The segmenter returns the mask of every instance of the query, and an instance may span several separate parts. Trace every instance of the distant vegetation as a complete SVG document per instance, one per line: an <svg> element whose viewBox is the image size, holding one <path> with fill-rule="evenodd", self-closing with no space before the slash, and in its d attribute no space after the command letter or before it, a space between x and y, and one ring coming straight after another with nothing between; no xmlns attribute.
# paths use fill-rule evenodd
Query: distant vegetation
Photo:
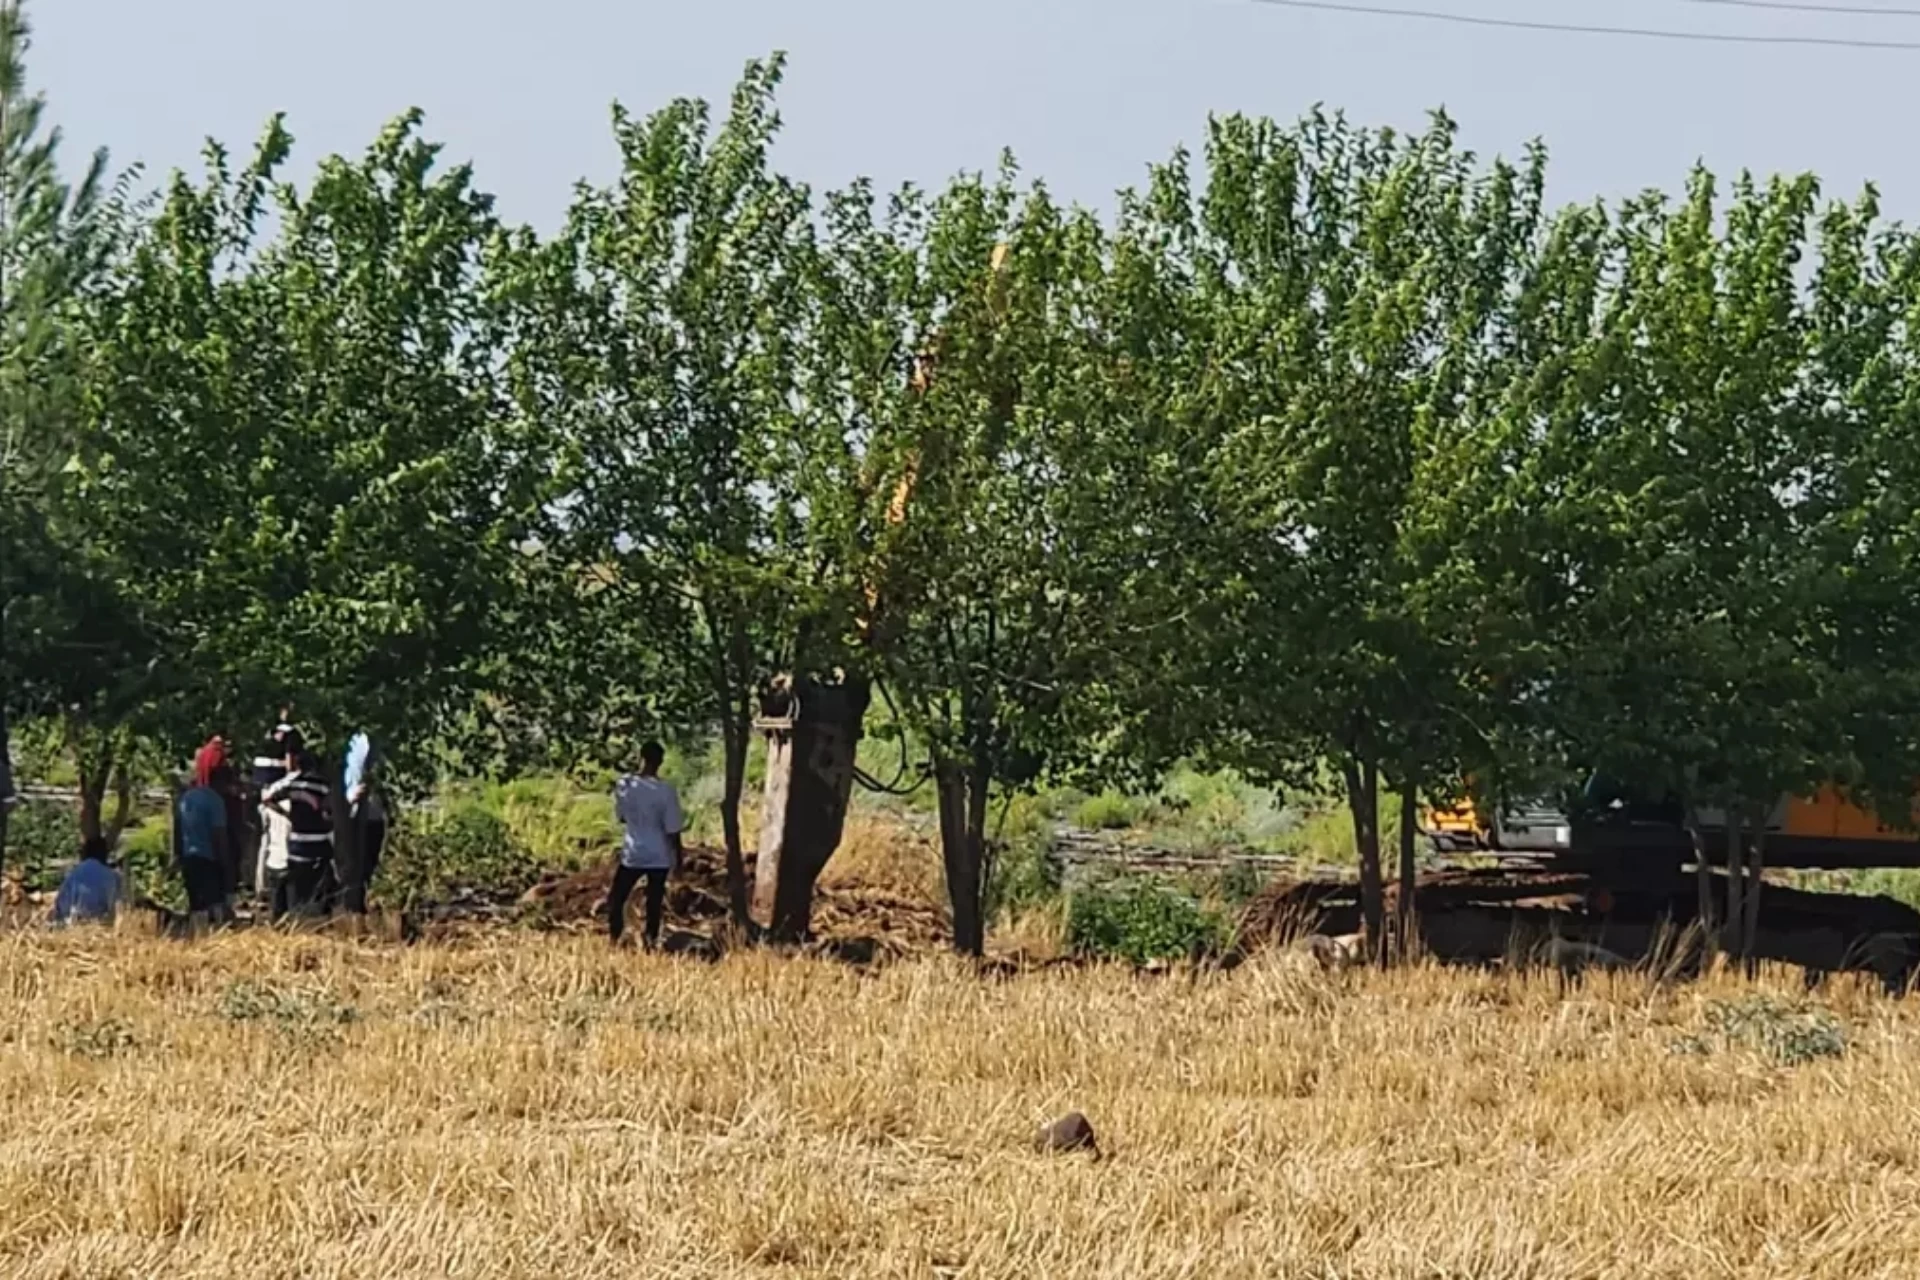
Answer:
<svg viewBox="0 0 1920 1280"><path fill-rule="evenodd" d="M1920 359L1920 233L1884 221L1872 190L1836 202L1810 176L1722 183L1701 169L1677 193L1554 209L1544 203L1546 152L1482 159L1442 115L1407 133L1316 112L1293 124L1229 115L1147 173L1106 218L1062 205L1011 162L928 189L812 191L773 165L782 59L751 62L724 112L687 99L612 119L620 169L579 189L564 227L549 236L503 222L473 172L445 164L414 112L293 184L287 121L151 191L98 163L79 176L16 75L0 172L0 680L7 714L64 762L88 832L115 828L118 783L177 765L214 730L247 747L285 701L328 753L365 728L404 790L445 804L406 830L391 873L424 894L464 874L513 879L604 839L590 804L480 779L601 776L652 735L713 756L693 798L731 857L732 911L742 914L757 694L786 672L874 690L870 780L918 787L905 812L936 813L956 945L978 952L998 897L1037 883L1015 848L1050 822L1357 861L1369 937L1381 943L1385 851L1412 870L1417 798L1556 790L1594 769L1741 814L1830 782L1904 823L1920 755ZM39 816L21 815L16 857L41 858ZM9 9L0 54L20 60L25 28ZM1295 800L1332 792L1348 814Z"/></svg>

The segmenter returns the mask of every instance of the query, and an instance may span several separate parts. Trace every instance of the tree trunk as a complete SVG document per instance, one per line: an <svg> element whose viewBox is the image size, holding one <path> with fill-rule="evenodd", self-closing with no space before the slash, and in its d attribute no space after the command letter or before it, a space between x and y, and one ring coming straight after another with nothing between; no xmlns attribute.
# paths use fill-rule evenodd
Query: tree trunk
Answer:
<svg viewBox="0 0 1920 1280"><path fill-rule="evenodd" d="M1749 881L1745 893L1744 904L1745 914L1742 955L1749 977L1754 976L1757 970L1757 948L1767 831L1767 815L1763 812L1756 818L1752 855L1748 865Z"/></svg>
<svg viewBox="0 0 1920 1280"><path fill-rule="evenodd" d="M982 893L983 849L975 837L971 816L978 806L972 798L969 771L958 761L936 759L935 768L943 860L952 914L954 948L964 955L979 956L984 952L984 923Z"/></svg>
<svg viewBox="0 0 1920 1280"><path fill-rule="evenodd" d="M1384 964L1386 952L1383 879L1380 850L1377 791L1378 767L1371 761L1363 762L1351 755L1343 763L1350 808L1355 833L1363 924L1368 955L1375 964Z"/></svg>
<svg viewBox="0 0 1920 1280"><path fill-rule="evenodd" d="M79 796L79 825L83 842L104 837L103 802L108 780L106 769L96 762L88 760L82 755L77 761L77 769Z"/></svg>
<svg viewBox="0 0 1920 1280"><path fill-rule="evenodd" d="M134 807L133 785L128 762L123 757L112 766L112 788L114 799L114 808L111 818L107 819L102 835L109 847L116 847L122 834L131 823Z"/></svg>
<svg viewBox="0 0 1920 1280"><path fill-rule="evenodd" d="M1399 845L1399 890L1397 928L1401 956L1408 959L1413 955L1418 943L1418 916L1416 904L1416 840L1417 806L1416 792L1411 784L1407 784L1401 798Z"/></svg>
<svg viewBox="0 0 1920 1280"><path fill-rule="evenodd" d="M1727 829L1726 908L1723 949L1733 956L1745 956L1743 896L1745 858L1741 814L1737 801L1729 801L1724 810Z"/></svg>
<svg viewBox="0 0 1920 1280"><path fill-rule="evenodd" d="M752 911L774 942L802 942L809 936L814 887L842 838L870 686L864 678L852 673L830 684L799 676L793 683L798 697L770 689L761 709L767 720L767 760Z"/></svg>
<svg viewBox="0 0 1920 1280"><path fill-rule="evenodd" d="M747 768L751 720L746 707L742 706L729 714L723 724L723 792L721 812L730 916L735 928L750 935L753 925L749 909L750 897L744 861L740 816Z"/></svg>
<svg viewBox="0 0 1920 1280"><path fill-rule="evenodd" d="M1689 802L1686 807L1687 831L1691 843L1696 866L1697 906L1703 969L1714 953L1717 931L1712 872L1696 811Z"/></svg>
<svg viewBox="0 0 1920 1280"><path fill-rule="evenodd" d="M5 710L4 701L0 699L0 884L4 884L8 826L13 805L14 785L11 754L10 724Z"/></svg>

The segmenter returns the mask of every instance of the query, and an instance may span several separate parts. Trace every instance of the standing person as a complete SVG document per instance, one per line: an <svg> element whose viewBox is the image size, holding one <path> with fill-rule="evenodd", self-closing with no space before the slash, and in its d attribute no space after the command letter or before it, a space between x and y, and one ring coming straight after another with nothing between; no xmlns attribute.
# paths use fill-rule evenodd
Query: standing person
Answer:
<svg viewBox="0 0 1920 1280"><path fill-rule="evenodd" d="M79 862L68 871L61 884L51 911L51 922L58 925L86 922L111 922L123 899L121 878L109 863L109 849L103 837L95 836L85 842Z"/></svg>
<svg viewBox="0 0 1920 1280"><path fill-rule="evenodd" d="M297 731L287 734L286 776L272 788L272 805L288 819L287 844L284 871L276 888L273 915L276 920L289 912L307 914L317 906L334 851L330 787L314 756L305 747Z"/></svg>
<svg viewBox="0 0 1920 1280"><path fill-rule="evenodd" d="M219 788L229 781L227 768L212 749L204 746L195 758L194 784L180 795L176 807L177 854L191 918L213 922L226 918L228 849L231 832L228 826L227 807Z"/></svg>
<svg viewBox="0 0 1920 1280"><path fill-rule="evenodd" d="M256 897L265 898L270 895L286 868L286 843L291 822L283 810L268 805L268 795L287 775L287 738L294 733L290 708L283 706L278 720L253 761L250 784L257 796L259 839L255 857L249 870Z"/></svg>
<svg viewBox="0 0 1920 1280"><path fill-rule="evenodd" d="M247 836L245 810L240 779L232 764L228 745L223 736L215 735L204 744L195 757L194 772L196 785L209 785L219 794L226 809L226 830L228 834L221 860L224 899L230 904L231 898L239 889L241 880L241 852Z"/></svg>
<svg viewBox="0 0 1920 1280"><path fill-rule="evenodd" d="M609 900L609 926L611 941L618 946L624 934L627 903L636 883L645 878L645 944L650 949L657 945L661 928L667 877L683 858L682 816L677 793L672 785L657 775L665 755L661 744L650 741L642 746L640 772L620 777L614 788L614 815L624 828L623 845Z"/></svg>
<svg viewBox="0 0 1920 1280"><path fill-rule="evenodd" d="M361 886L363 891L372 884L378 869L388 830L388 817L384 799L374 777L376 762L370 741L365 733L356 734L349 747L343 778L343 784L355 841L361 860Z"/></svg>

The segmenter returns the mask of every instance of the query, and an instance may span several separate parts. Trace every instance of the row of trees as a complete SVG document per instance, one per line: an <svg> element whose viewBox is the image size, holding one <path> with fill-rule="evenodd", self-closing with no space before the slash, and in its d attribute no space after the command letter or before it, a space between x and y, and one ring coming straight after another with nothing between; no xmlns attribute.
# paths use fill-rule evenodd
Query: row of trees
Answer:
<svg viewBox="0 0 1920 1280"><path fill-rule="evenodd" d="M1352 806L1370 935L1385 944L1378 795L1539 789L1589 766L1741 814L1831 780L1903 819L1920 757L1920 431L1920 236L1881 219L1874 195L1825 205L1810 177L1717 187L1704 170L1680 194L1548 210L1544 153L1482 163L1441 116L1411 136L1317 113L1292 126L1237 116L1211 122L1202 166L1178 152L1104 217L1063 205L1008 163L939 190L813 192L773 166L780 59L751 64L722 121L694 100L613 121L623 166L612 185L582 190L556 236L503 225L465 168L444 168L411 113L301 187L279 176L292 140L276 119L243 165L211 146L202 177L176 176L144 203L94 177L64 186L9 40L0 390L7 442L0 520L7 709L66 723L94 814L132 740L186 744L287 700L332 733L364 725L408 767L505 767L625 754L637 735L694 725L725 744L724 828L743 915L739 814L757 691L776 673L858 671L885 695L938 793L957 944L977 951L992 860L988 798L1055 775L1143 781L1185 756L1295 786L1332 761Z"/></svg>

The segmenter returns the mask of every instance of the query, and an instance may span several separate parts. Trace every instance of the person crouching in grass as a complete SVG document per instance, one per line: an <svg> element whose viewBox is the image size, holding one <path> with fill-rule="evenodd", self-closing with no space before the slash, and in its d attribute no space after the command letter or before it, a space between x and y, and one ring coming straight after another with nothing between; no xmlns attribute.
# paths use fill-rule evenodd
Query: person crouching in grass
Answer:
<svg viewBox="0 0 1920 1280"><path fill-rule="evenodd" d="M79 862L67 872L59 888L51 913L51 923L61 926L87 922L112 923L123 899L123 890L120 876L109 863L109 848L104 838L95 835L85 841Z"/></svg>

